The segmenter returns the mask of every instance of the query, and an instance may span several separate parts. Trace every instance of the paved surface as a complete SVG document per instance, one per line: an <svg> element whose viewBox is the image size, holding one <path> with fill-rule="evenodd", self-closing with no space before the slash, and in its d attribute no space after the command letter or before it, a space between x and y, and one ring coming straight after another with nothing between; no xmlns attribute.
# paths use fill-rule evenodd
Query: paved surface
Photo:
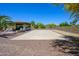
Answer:
<svg viewBox="0 0 79 59"><path fill-rule="evenodd" d="M34 30L32 31L31 31L22 35L19 36L12 39L10 40L49 40L60 39L64 39L63 36L63 35L57 33L51 30Z"/></svg>

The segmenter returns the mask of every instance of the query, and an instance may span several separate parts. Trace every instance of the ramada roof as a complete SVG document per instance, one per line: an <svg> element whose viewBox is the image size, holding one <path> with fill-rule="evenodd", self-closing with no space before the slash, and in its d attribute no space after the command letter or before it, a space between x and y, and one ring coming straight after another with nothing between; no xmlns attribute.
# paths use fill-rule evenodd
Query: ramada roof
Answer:
<svg viewBox="0 0 79 59"><path fill-rule="evenodd" d="M26 22L14 22L18 25L26 24L29 25L32 23Z"/></svg>

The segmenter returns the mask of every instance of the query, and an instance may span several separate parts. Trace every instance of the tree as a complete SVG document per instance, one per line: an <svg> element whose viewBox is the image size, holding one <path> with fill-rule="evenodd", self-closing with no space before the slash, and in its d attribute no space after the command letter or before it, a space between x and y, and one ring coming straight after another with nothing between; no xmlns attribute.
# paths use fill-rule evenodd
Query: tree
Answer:
<svg viewBox="0 0 79 59"><path fill-rule="evenodd" d="M41 22L37 23L38 30L39 29L45 29L45 25L42 23Z"/></svg>
<svg viewBox="0 0 79 59"><path fill-rule="evenodd" d="M58 25L60 26L69 26L68 22L63 22Z"/></svg>
<svg viewBox="0 0 79 59"><path fill-rule="evenodd" d="M75 19L69 23L71 24L69 25L77 25L75 24L79 21L76 19Z"/></svg>
<svg viewBox="0 0 79 59"><path fill-rule="evenodd" d="M11 21L10 17L8 16L0 16L0 30L6 29L8 27L9 23L9 21Z"/></svg>
<svg viewBox="0 0 79 59"><path fill-rule="evenodd" d="M79 3L70 3L68 4L69 3L65 4L64 5L65 10L69 10L67 11L71 12L71 14L70 18L72 18L77 19L73 21L75 21L79 20Z"/></svg>
<svg viewBox="0 0 79 59"><path fill-rule="evenodd" d="M33 30L35 27L35 21L31 21L31 26Z"/></svg>
<svg viewBox="0 0 79 59"><path fill-rule="evenodd" d="M31 25L35 26L33 25L35 25L35 21L31 21Z"/></svg>
<svg viewBox="0 0 79 59"><path fill-rule="evenodd" d="M64 9L70 12L71 14L70 18L73 18L79 20L79 3L64 3L63 6L64 4ZM54 4L54 5L58 6L62 4L56 4L58 3Z"/></svg>
<svg viewBox="0 0 79 59"><path fill-rule="evenodd" d="M56 24L54 24L50 23L52 24L47 24L46 27L48 28L52 28L56 26Z"/></svg>

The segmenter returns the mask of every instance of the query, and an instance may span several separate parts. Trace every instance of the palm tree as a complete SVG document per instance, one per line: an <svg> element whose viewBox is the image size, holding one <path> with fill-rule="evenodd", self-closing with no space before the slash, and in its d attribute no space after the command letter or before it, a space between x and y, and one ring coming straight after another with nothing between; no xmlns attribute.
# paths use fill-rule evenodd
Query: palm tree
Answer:
<svg viewBox="0 0 79 59"><path fill-rule="evenodd" d="M68 4L64 4L65 11L66 10L71 12L71 17L72 17L78 20L79 18L79 3L68 3L70 4L66 3Z"/></svg>
<svg viewBox="0 0 79 59"><path fill-rule="evenodd" d="M75 19L69 23L71 24L69 25L77 25L75 24L79 21Z"/></svg>
<svg viewBox="0 0 79 59"><path fill-rule="evenodd" d="M70 12L71 14L70 18L74 18L78 20L79 20L79 3L64 3L63 6L64 4L64 8L65 10ZM56 4L58 3L54 4L54 5L58 6L62 4Z"/></svg>
<svg viewBox="0 0 79 59"><path fill-rule="evenodd" d="M0 30L6 29L9 24L10 20L11 21L9 16L0 16Z"/></svg>

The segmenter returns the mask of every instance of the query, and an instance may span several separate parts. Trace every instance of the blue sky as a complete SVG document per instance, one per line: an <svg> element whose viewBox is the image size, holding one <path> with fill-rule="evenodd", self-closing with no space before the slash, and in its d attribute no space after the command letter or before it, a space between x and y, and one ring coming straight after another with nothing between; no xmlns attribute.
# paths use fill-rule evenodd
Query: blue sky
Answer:
<svg viewBox="0 0 79 59"><path fill-rule="evenodd" d="M15 3L17 4L13 3L5 3L7 4L3 3L5 4L1 3L3 4L0 3L0 15L6 15L12 17L12 20L15 21L29 22L33 21L32 20L36 22L37 24L37 22L41 22L45 24L52 23L58 24L65 21L72 21L68 18L70 17L70 13L67 11L63 9L63 4L60 6L54 6L53 4L47 3Z"/></svg>

